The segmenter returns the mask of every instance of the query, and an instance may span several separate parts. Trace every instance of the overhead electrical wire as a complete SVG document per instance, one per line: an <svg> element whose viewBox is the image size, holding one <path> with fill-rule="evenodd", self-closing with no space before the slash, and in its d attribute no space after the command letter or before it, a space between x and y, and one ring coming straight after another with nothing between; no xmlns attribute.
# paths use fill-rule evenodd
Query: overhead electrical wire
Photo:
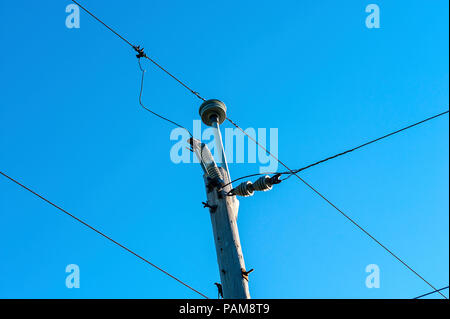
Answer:
<svg viewBox="0 0 450 319"><path fill-rule="evenodd" d="M54 207L89 228L102 236L117 245L140 259L151 266L180 283L194 292L207 299L209 299L207 296L192 287L168 272L157 266L145 258L141 256L125 246L121 244L102 232L75 216L41 195L31 189L5 173L0 170L0 174L21 187Z"/></svg>
<svg viewBox="0 0 450 319"><path fill-rule="evenodd" d="M138 64L140 69L142 73L141 78L140 88L139 99L139 104L140 104L142 108L156 116L174 125L187 131L190 136L192 140L193 136L191 132L185 127L161 115L153 111L147 107L143 104L142 99L144 80L146 70L142 68L141 61L140 63L140 58L138 58ZM204 157L200 156L200 160L202 165L204 165L203 158ZM201 156L203 152L203 148L201 148L200 154ZM193 151L192 148L189 150Z"/></svg>
<svg viewBox="0 0 450 319"><path fill-rule="evenodd" d="M449 110L445 111L415 123L402 128L393 132L387 134L355 147L334 155L318 161L301 168L293 170L293 172L297 173L323 163L354 151L366 146L384 139L421 124L449 113ZM290 175L282 180L282 181L287 179L293 175L292 172L264 172L262 173L257 173L244 176L238 178L229 183L230 184L243 179L251 177L269 174L275 174Z"/></svg>
<svg viewBox="0 0 450 319"><path fill-rule="evenodd" d="M193 137L192 133L185 127L155 112L144 105L142 101L143 86L144 82L144 78L146 70L142 68L140 60L142 57L148 60L171 77L188 90L197 97L203 101L206 100L197 92L190 88L190 87L180 80L165 68L153 59L149 57L139 45L135 45L121 35L108 25L95 15L89 10L83 6L76 0L72 0L72 2L79 6L83 10L104 26L114 34L135 50L138 54L136 56L138 60L139 67L142 73L141 78L140 90L139 97L139 103L143 109L164 120L186 130L189 134L191 138Z"/></svg>
<svg viewBox="0 0 450 319"><path fill-rule="evenodd" d="M79 6L83 10L104 26L114 34L135 50L138 54L136 56L138 60L139 67L142 73L141 78L140 90L139 97L139 103L142 108L156 116L181 128L185 129L189 134L191 138L193 137L192 133L185 127L155 112L150 109L143 104L142 99L143 88L145 72L147 71L142 68L140 60L142 58L148 59L152 63L171 77L188 90L197 97L203 101L207 101L199 93L190 88L190 87L180 80L165 68L153 59L149 57L139 45L135 45L121 35L108 25L95 15L89 10L83 6L76 0L72 0L72 2Z"/></svg>
<svg viewBox="0 0 450 319"><path fill-rule="evenodd" d="M113 29L104 22L90 11L79 3L78 1L72 0L72 2L79 6L83 10L104 26L108 29L127 44L133 48L138 54L137 56L147 59L164 72L171 77L188 90L198 98L204 101L206 100L197 92L192 89L186 84L175 76L160 64L153 59L148 56L139 45L134 45L128 40Z"/></svg>
<svg viewBox="0 0 450 319"><path fill-rule="evenodd" d="M441 288L437 290L435 290L431 292L418 296L412 299L419 299L426 296L433 294L437 292L439 292L446 289L449 289L449 286L448 286Z"/></svg>
<svg viewBox="0 0 450 319"><path fill-rule="evenodd" d="M156 116L170 123L187 131L192 139L193 136L192 133L185 127L161 115L153 111L144 105L142 101L143 88L144 82L144 78L146 70L142 68L142 66L139 58L138 60L138 64L140 69L142 73L140 87L139 100L139 104L140 104L142 108Z"/></svg>
<svg viewBox="0 0 450 319"><path fill-rule="evenodd" d="M245 132L240 126L227 117L227 119L230 123L241 131L250 139L282 165L292 174L294 175L301 181L341 214L357 227L384 249L418 277L421 279L433 289L437 290L434 286L418 273L404 261L384 245L366 230L329 200L322 194L311 185L303 179L294 171L290 169L290 168L258 142L258 141ZM439 292L443 297L447 299L447 297L440 292Z"/></svg>
<svg viewBox="0 0 450 319"><path fill-rule="evenodd" d="M449 113L449 109L445 111L437 114L415 123L407 126L395 131L382 136L353 148L348 150L329 157L309 165L299 169L295 170L296 173L325 162L327 161L349 153L384 139L421 124ZM290 174L288 178L293 175L289 172L284 172L284 174Z"/></svg>
<svg viewBox="0 0 450 319"><path fill-rule="evenodd" d="M292 170L285 164L249 135L240 127L231 120L232 119L226 118L230 123L240 130L288 170L290 172L282 172L285 174L295 175L300 180L340 213L350 221L400 262L417 276L434 289L433 293L438 291L444 298L448 298L426 280L406 263L380 242L362 227L336 206L312 186L299 176L296 174L300 171L353 151L399 132L406 129L432 119L430 118L406 128L400 130L389 134L377 139L359 146L350 150L335 155L310 165L301 169ZM193 90L183 82L176 77L154 60L146 55L141 47L134 45L84 7L74 0L72 1L130 46L138 53L137 57L147 59L163 71L174 79L193 94L205 102L205 100L199 93ZM194 289L143 258L122 245L118 243L74 216L44 198L13 179L0 171L0 173L11 180L34 194L57 208L100 234L106 238L112 241L128 251L181 283L206 298L207 297ZM176 123L165 118L151 111L154 114L178 126L183 127ZM143 77L142 77L140 100L141 101ZM436 116L439 116L449 112L447 111ZM253 174L250 176L261 175L259 174ZM141 71L145 72L141 66Z"/></svg>

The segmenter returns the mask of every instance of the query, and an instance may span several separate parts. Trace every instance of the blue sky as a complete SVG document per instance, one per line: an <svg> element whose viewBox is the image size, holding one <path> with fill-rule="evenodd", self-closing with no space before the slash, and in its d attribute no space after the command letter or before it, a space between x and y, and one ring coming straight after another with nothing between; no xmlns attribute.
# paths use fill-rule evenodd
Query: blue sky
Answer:
<svg viewBox="0 0 450 319"><path fill-rule="evenodd" d="M228 105L228 116L244 128L278 128L278 156L292 168L301 167L447 109L449 84L448 1L244 1L102 1L86 0L82 3L129 39L207 98L219 98ZM1 43L0 170L4 171L211 297L215 297L219 277L209 215L200 203L206 199L199 164L174 164L169 157L174 142L169 137L173 127L139 108L138 101L140 74L133 51L85 13L81 13L80 29L68 29L65 25L67 1L0 2ZM269 192L241 199L238 223L247 268L256 268L249 279L252 298L412 298L431 289L294 177ZM303 177L437 287L449 285L449 170L449 122L446 116L301 173ZM196 298L197 295L5 179L0 178L0 298ZM198 117L199 100L155 67L148 64L143 100L149 107L190 128ZM381 29L367 29L365 8L370 2L380 5ZM367 264L378 264L381 272L381 288L368 290L365 285ZM80 268L80 289L65 288L66 265L77 264ZM229 164L233 178L259 171L259 163Z"/></svg>

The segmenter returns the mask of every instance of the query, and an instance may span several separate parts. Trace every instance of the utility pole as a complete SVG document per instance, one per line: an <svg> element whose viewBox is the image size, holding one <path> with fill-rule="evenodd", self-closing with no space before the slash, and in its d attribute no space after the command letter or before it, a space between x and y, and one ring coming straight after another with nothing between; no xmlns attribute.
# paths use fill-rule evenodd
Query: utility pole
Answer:
<svg viewBox="0 0 450 319"><path fill-rule="evenodd" d="M192 138L189 141L193 150L199 159L203 170L207 201L204 205L209 208L218 263L223 294L224 299L249 299L248 275L252 270L246 271L239 235L237 224L237 219L239 203L235 196L229 196L229 193L232 189L231 181L221 136L220 130L220 126L226 118L226 107L224 103L218 100L206 100L200 107L199 112L202 119L203 123L215 129L215 140L216 150L220 152L221 162L219 168L216 164L207 146L199 141Z"/></svg>

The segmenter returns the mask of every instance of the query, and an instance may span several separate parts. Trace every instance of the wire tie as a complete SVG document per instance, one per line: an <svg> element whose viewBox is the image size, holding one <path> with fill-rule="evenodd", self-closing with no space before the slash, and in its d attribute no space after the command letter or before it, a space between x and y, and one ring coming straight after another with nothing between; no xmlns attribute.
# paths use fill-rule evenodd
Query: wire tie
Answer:
<svg viewBox="0 0 450 319"><path fill-rule="evenodd" d="M144 48L140 48L140 46L133 46L133 48L138 54L135 56L139 59L143 57L146 57L146 54L144 52Z"/></svg>

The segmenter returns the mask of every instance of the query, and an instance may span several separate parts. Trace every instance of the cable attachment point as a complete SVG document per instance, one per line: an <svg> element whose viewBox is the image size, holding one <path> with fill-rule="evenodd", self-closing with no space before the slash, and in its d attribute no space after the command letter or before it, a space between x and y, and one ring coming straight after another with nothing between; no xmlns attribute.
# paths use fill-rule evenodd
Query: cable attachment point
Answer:
<svg viewBox="0 0 450 319"><path fill-rule="evenodd" d="M276 174L270 178L270 183L273 185L278 184L282 182L282 180L280 180L280 178L282 174L278 173Z"/></svg>
<svg viewBox="0 0 450 319"><path fill-rule="evenodd" d="M135 56L139 59L147 56L146 55L144 52L144 48L140 48L140 46L133 46L133 48L138 54Z"/></svg>
<svg viewBox="0 0 450 319"><path fill-rule="evenodd" d="M268 191L272 189L274 184L278 184L282 181L278 178L282 175L280 174L276 174L271 177L267 175L263 176L258 179L253 183L249 181L244 182L239 185L235 188L228 192L228 196L233 196L235 195L245 197L252 196L255 191Z"/></svg>

